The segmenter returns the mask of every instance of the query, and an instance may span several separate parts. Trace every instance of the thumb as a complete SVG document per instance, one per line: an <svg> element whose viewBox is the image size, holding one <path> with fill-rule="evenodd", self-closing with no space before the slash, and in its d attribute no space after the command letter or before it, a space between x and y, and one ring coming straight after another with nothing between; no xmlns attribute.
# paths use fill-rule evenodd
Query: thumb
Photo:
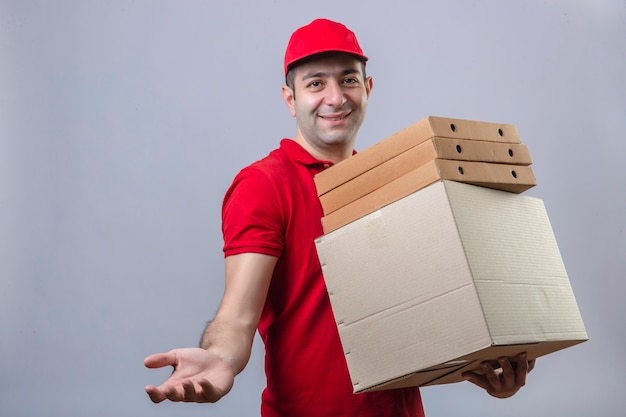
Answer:
<svg viewBox="0 0 626 417"><path fill-rule="evenodd" d="M149 356L144 359L144 365L148 368L158 368L166 366L176 366L176 354L172 351L170 352L153 354Z"/></svg>

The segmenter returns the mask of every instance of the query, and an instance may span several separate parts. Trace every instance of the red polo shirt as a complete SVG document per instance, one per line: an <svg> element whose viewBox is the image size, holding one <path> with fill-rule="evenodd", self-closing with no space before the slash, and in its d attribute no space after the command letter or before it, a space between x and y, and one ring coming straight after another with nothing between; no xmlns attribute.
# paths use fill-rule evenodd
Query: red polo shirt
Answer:
<svg viewBox="0 0 626 417"><path fill-rule="evenodd" d="M265 345L267 386L262 395L261 413L263 417L381 417L424 416L419 391L415 388L354 394L343 352L313 240L323 234L320 220L323 214L313 180L313 175L333 164L327 161L316 160L297 143L284 138L279 147L266 157L243 169L235 178L224 199L223 216L224 251L226 256L250 252L276 256L278 259L258 328Z"/></svg>

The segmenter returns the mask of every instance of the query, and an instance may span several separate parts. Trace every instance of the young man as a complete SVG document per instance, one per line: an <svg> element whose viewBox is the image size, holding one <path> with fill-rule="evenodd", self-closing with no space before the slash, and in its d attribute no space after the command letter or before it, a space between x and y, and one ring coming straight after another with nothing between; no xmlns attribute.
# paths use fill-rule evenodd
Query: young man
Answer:
<svg viewBox="0 0 626 417"><path fill-rule="evenodd" d="M226 284L224 296L215 318L204 331L200 348L176 349L167 353L151 355L144 361L147 368L174 366L174 372L160 387L147 386L146 390L153 402L170 401L215 402L231 390L236 375L243 370L249 358L256 328L265 343L267 384L262 396L261 414L265 417L289 416L338 417L370 416L374 417L423 416L420 393L417 387L359 394L352 394L352 386L313 240L323 234L320 220L323 214L313 180L315 174L352 155L358 131L364 119L373 82L365 73L366 58L353 32L341 24L320 18L294 32L287 47L284 66L287 84L282 89L283 99L297 123L296 138L282 140L279 147L263 159L243 169L236 177L225 197L223 207L224 250L226 258ZM492 396L505 397L512 395L524 384L526 375L533 364L520 355L515 368L506 358L495 369L489 362L484 365L484 375L468 374L468 379L487 390Z"/></svg>

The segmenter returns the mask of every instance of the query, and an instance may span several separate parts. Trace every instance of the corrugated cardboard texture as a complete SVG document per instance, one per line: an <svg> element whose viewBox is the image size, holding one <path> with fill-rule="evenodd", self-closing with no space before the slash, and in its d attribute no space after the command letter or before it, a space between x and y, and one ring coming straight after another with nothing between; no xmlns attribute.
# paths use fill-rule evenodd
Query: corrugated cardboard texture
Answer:
<svg viewBox="0 0 626 417"><path fill-rule="evenodd" d="M437 152L437 157L443 159L498 163L527 166L532 164L532 159L528 147L524 144L501 143L476 140L467 140L436 137L426 142L432 142Z"/></svg>
<svg viewBox="0 0 626 417"><path fill-rule="evenodd" d="M535 198L449 181L439 181L316 240L317 247L355 392L399 386L454 382L460 380L460 373L483 360L497 357L494 346L511 345L511 356L525 350L533 358L584 341L587 337L542 201ZM449 362L458 360L466 361L459 364Z"/></svg>
<svg viewBox="0 0 626 417"><path fill-rule="evenodd" d="M382 140L376 144L341 162L332 167L332 171L328 170L319 173L314 179L319 196L368 170L433 137L437 137L511 143L512 144L521 143L516 126L509 124L503 124L429 116Z"/></svg>
<svg viewBox="0 0 626 417"><path fill-rule="evenodd" d="M542 201L538 199L502 193L485 192L453 182L445 182L447 194L480 298L493 342L498 345L505 345L532 342L566 340L579 332L582 321L579 315L562 313L578 310L551 226ZM529 339L532 334L538 338Z"/></svg>

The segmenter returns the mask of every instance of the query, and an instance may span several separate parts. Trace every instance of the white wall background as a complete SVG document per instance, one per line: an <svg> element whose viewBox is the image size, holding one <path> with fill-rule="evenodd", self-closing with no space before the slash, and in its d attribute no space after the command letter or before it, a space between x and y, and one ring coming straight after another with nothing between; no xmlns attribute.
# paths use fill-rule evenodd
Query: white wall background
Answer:
<svg viewBox="0 0 626 417"><path fill-rule="evenodd" d="M282 56L291 31L319 16L343 21L356 32L369 58L368 71L376 80L367 119L360 133L360 150L429 114L515 124L532 155L539 185L527 193L544 199L591 341L540 359L525 388L511 400L495 400L468 383L423 389L427 416L623 416L626 400L621 388L625 367L626 176L623 163L626 143L626 0L328 1L190 1L0 0L0 416L258 416L259 396L264 383L261 343L257 343L250 366L238 377L234 391L217 405L152 404L143 391L144 384L161 382L170 372L143 369L143 358L150 353L195 345L205 322L213 316L224 288L219 207L224 191L239 168L267 154L282 137L294 135L295 126L281 100Z"/></svg>

